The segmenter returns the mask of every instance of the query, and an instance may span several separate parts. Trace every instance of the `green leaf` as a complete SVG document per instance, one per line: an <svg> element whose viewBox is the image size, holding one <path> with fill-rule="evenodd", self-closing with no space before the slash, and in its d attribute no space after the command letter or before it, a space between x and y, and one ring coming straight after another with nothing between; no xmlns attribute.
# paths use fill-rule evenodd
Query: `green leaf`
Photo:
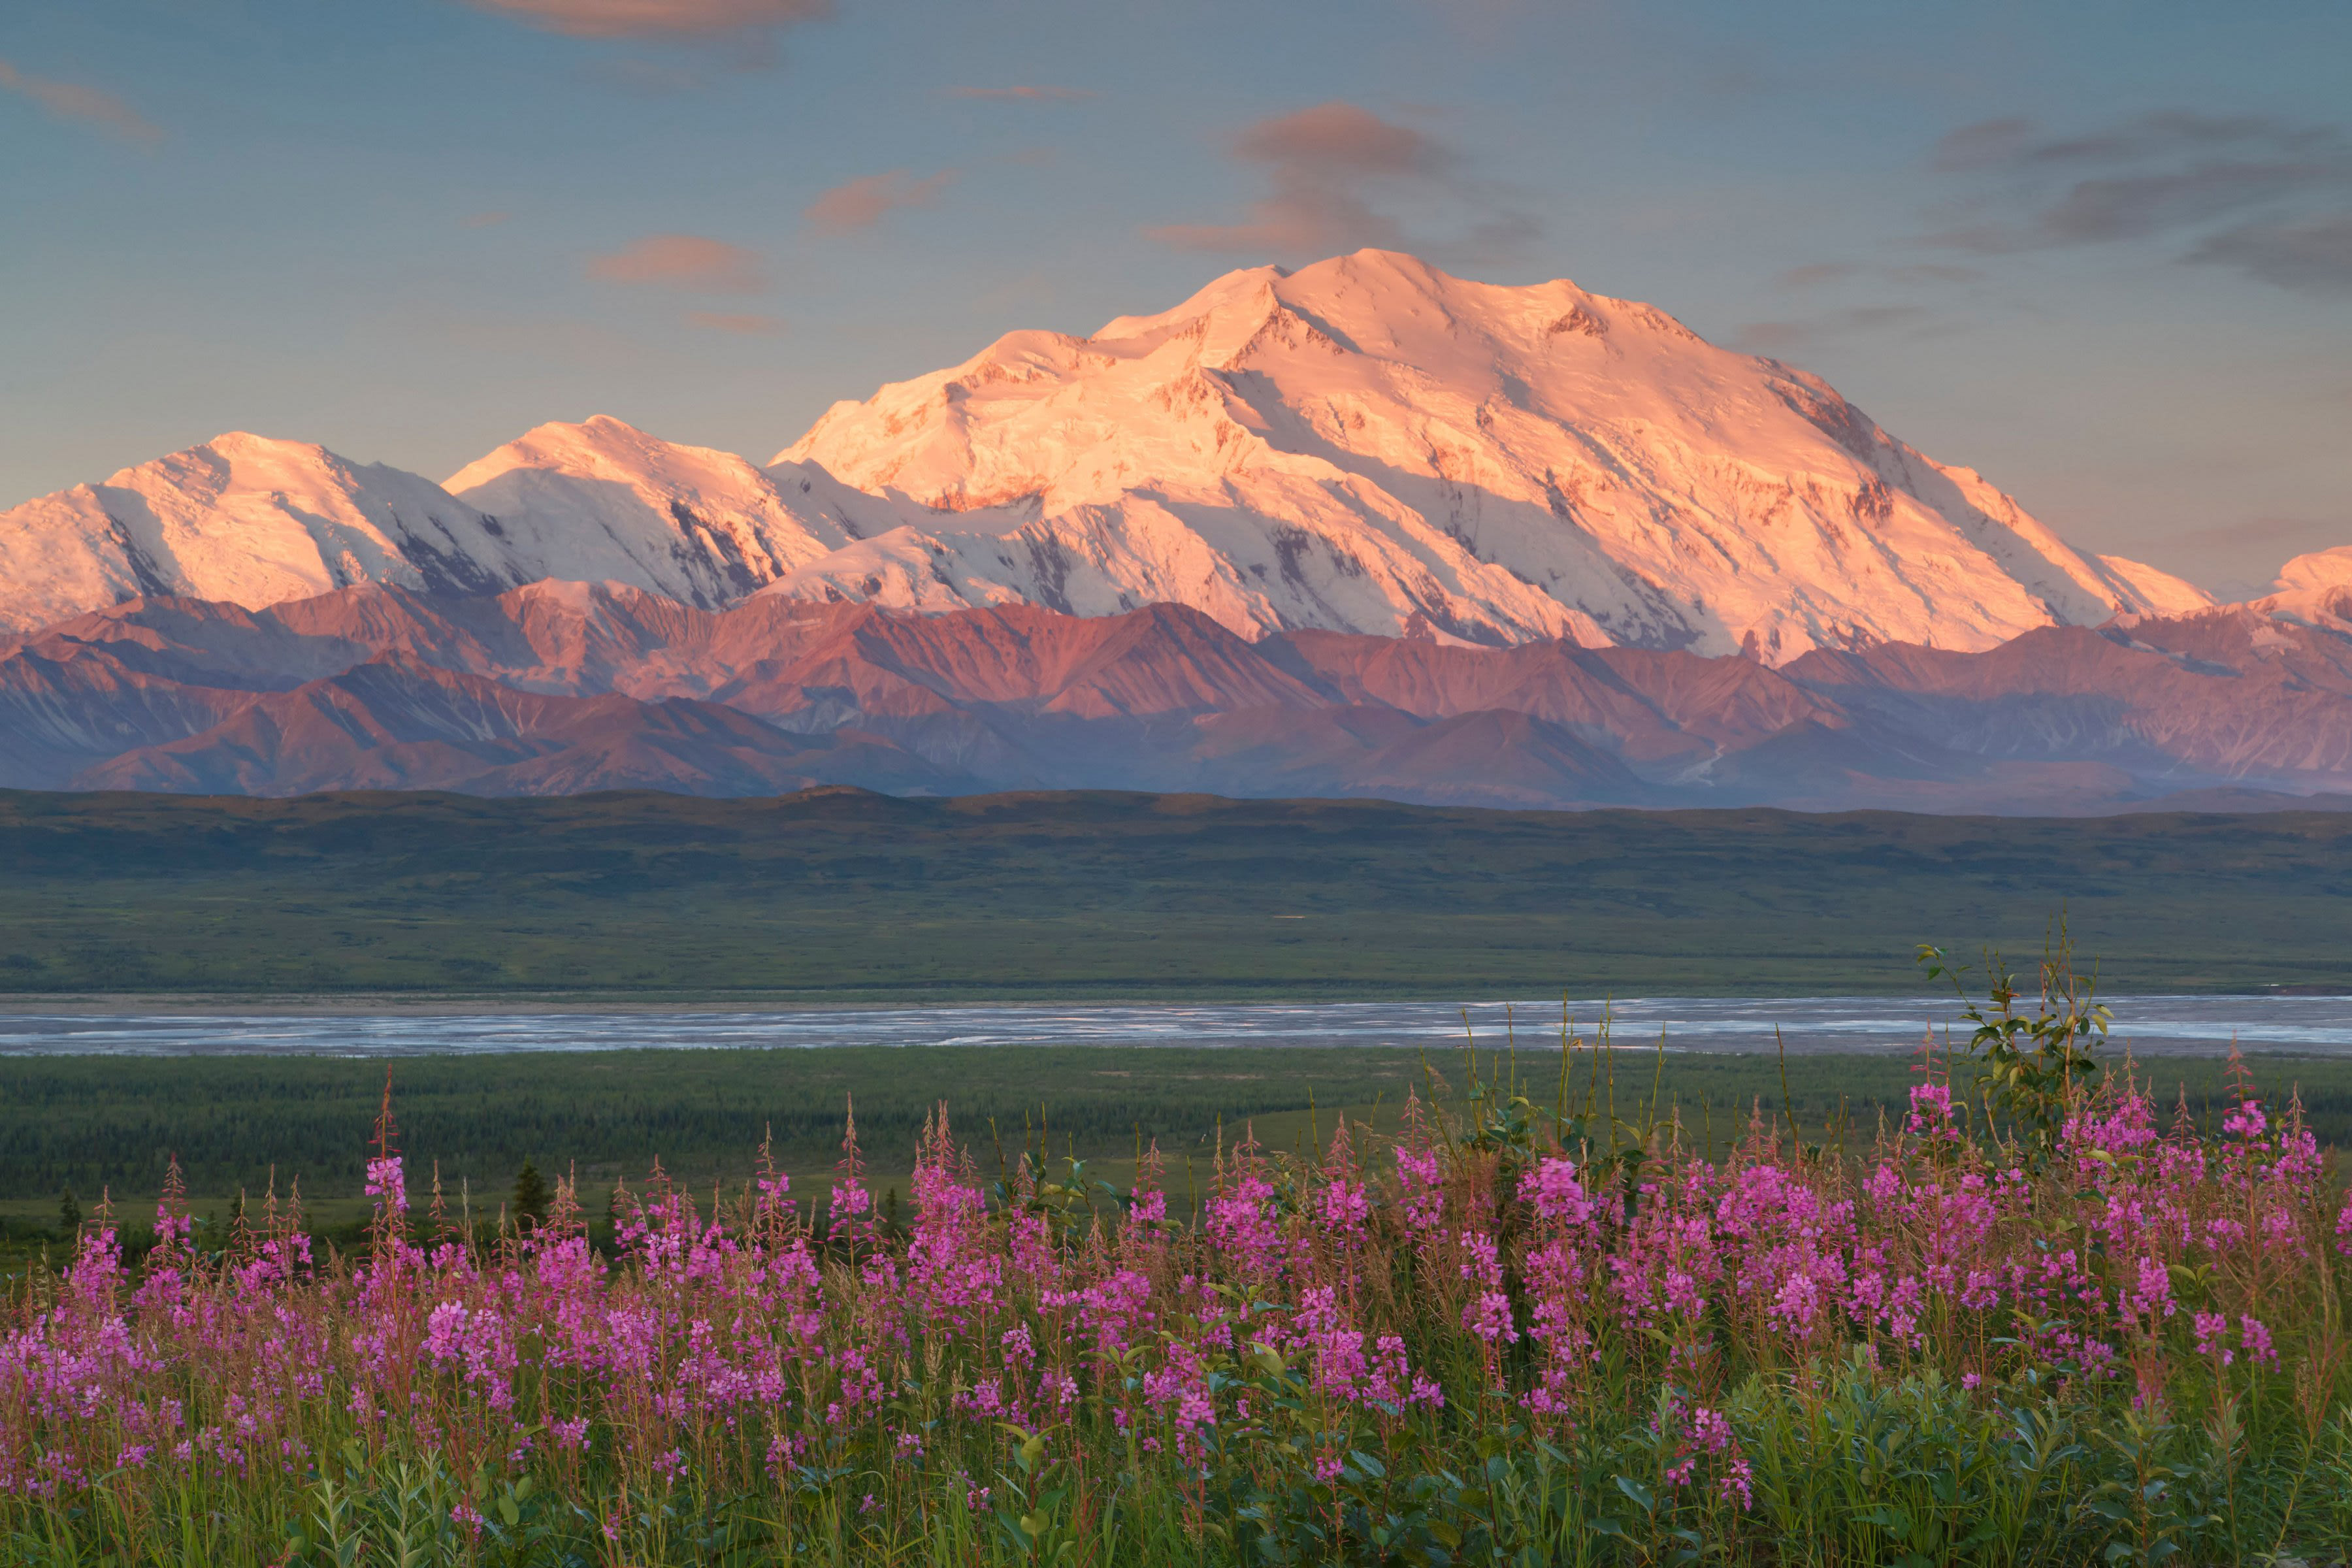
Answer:
<svg viewBox="0 0 2352 1568"><path fill-rule="evenodd" d="M1654 1513L1657 1507L1654 1496L1649 1489L1629 1477L1620 1475L1613 1478L1615 1486L1626 1496L1647 1512Z"/></svg>

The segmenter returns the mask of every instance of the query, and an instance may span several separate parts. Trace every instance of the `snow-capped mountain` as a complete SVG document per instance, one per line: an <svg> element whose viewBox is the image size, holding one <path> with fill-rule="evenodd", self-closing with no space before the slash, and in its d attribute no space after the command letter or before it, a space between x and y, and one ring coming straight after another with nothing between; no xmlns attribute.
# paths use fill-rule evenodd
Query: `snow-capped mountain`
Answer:
<svg viewBox="0 0 2352 1568"><path fill-rule="evenodd" d="M0 512L0 628L21 630L143 595L173 594L259 606L366 581L438 590L485 592L529 579L516 574L493 523L418 476L383 466L355 464L316 446L232 432L198 446Z"/></svg>
<svg viewBox="0 0 2352 1568"><path fill-rule="evenodd" d="M446 481L446 490L496 520L510 551L552 564L538 576L629 583L703 608L726 605L862 537L870 528L894 526L898 515L890 503L861 496L820 472L763 471L738 455L662 441L612 417L598 416L580 424L545 424L473 463Z"/></svg>
<svg viewBox="0 0 2352 1568"><path fill-rule="evenodd" d="M1115 320L1089 339L1017 331L961 365L835 407L764 470L734 455L665 442L608 417L540 426L438 485L306 445L236 434L0 513L0 630L30 628L142 595L184 595L256 608L362 582L477 594L543 579L618 583L708 609L761 592L786 600L856 601L927 613L1024 603L1087 616L1182 603L1245 637L1313 628L1503 645L1538 640L1747 655L1776 666L1812 649L1900 641L1951 649L1987 649L2033 627L2195 610L2210 602L2197 589L2136 562L2078 553L1971 470L1940 466L1894 438L1812 375L1705 343L1654 307L1591 294L1564 280L1508 288L1455 279L1408 256L1369 250L1289 273L1267 267L1228 274L1169 312Z"/></svg>
<svg viewBox="0 0 2352 1568"><path fill-rule="evenodd" d="M1311 627L1398 635L1424 630L1491 645L1542 638L1748 655L1777 665L1812 648L1900 640L1954 648L1987 648L2035 626L2099 623L2119 611L2182 613L2210 602L2200 590L2138 563L2080 554L1971 470L1940 466L1889 435L1814 375L1707 344L1656 308L1588 293L1567 280L1507 288L1456 279L1409 256L1367 250L1288 273L1273 267L1234 272L1163 314L1115 320L1090 338L1015 331L962 364L835 406L777 458L931 510L930 520L797 568L767 592L807 596L828 591L909 608L1017 597L1087 616L1157 600L1190 604L1244 635Z"/></svg>
<svg viewBox="0 0 2352 1568"><path fill-rule="evenodd" d="M467 467L445 487L388 466L357 464L319 446L236 433L0 513L0 629L23 630L143 595L179 595L258 608L355 584L378 583L436 592L481 593L545 579L619 582L706 608L730 602L874 529L896 526L900 513L890 502L856 495L822 474L782 475L800 504L788 500L777 479L737 456L659 440L602 416L580 425L545 425ZM845 515L844 496L875 514L863 527Z"/></svg>

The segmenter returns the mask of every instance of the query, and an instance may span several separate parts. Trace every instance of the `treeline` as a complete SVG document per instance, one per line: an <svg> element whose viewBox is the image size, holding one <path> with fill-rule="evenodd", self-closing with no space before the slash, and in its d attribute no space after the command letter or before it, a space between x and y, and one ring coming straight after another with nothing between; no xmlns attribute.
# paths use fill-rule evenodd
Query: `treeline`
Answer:
<svg viewBox="0 0 2352 1568"><path fill-rule="evenodd" d="M2341 983L2340 916L2352 880L2352 814L2002 819L1765 811L1521 813L1411 807L1373 801L1242 801L1080 792L910 801L836 790L767 800L699 800L640 793L519 801L382 793L263 800L0 791L0 993L589 992L835 999L1312 997L1885 993L1916 988L1911 942L1941 931L2031 952L2059 909L2112 992L2192 991Z"/></svg>

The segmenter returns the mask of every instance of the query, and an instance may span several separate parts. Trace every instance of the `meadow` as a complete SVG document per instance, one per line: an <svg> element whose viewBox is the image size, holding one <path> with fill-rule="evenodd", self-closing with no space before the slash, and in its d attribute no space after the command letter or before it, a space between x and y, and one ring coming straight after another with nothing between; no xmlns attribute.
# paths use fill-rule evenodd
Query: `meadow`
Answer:
<svg viewBox="0 0 2352 1568"><path fill-rule="evenodd" d="M882 1187L905 1189L924 1119L945 1100L992 1173L1018 1155L1076 1159L1127 1181L1139 1140L1161 1149L1180 1209L1205 1179L1221 1131L1294 1152L1328 1133L1335 1116L1391 1132L1408 1093L1441 1100L1477 1074L1520 1084L1535 1100L1572 1093L1633 1121L1680 1119L1703 1154L1715 1157L1757 1109L1811 1142L1867 1143L1884 1118L1902 1119L1917 1068L1904 1056L1657 1053L1654 1042L1617 1038L1604 1053L1590 1020L1575 1020L1573 1051L1561 1052L1557 1019L1526 1018L1514 1040L1490 1031L1445 1050L1031 1047L614 1051L460 1058L0 1058L0 1246L20 1254L65 1239L58 1215L67 1191L85 1208L108 1191L124 1202L126 1241L143 1243L143 1218L175 1163L200 1234L219 1235L240 1200L299 1183L320 1239L352 1240L362 1217L366 1141L390 1077L410 1166L494 1218L526 1162L550 1177L569 1173L598 1224L611 1187L660 1163L672 1178L704 1191L748 1179L758 1150L795 1178L822 1178L835 1160L845 1110L854 1105L868 1162ZM2299 1097L2307 1123L2325 1146L2352 1148L2352 1059L2262 1058L2250 1068L2273 1095ZM2168 1103L2184 1098L2200 1128L2217 1128L2229 1105L2230 1068L2221 1060L2162 1057L2137 1069Z"/></svg>
<svg viewBox="0 0 2352 1568"><path fill-rule="evenodd" d="M2312 1123L2344 1124L2347 1085L2323 1063L2163 1063L2155 1080L2104 1047L2091 1001L2062 973L2037 1002L1987 1006L1965 1050L1918 1058L1706 1058L1494 1041L1449 1054L991 1051L765 1053L396 1064L238 1062L9 1062L8 1159L72 1159L125 1132L110 1115L192 1133L242 1073L247 1121L190 1138L147 1215L103 1205L14 1279L0 1353L0 1531L11 1561L44 1564L1230 1563L2072 1563L2337 1561L2352 1544L2352 1210ZM487 1201L470 1186L561 1136L624 1163L665 1133L713 1140L699 1183L665 1163L590 1193L565 1164ZM217 1186L270 1142L323 1152L303 1191L362 1189L354 1224L328 1237L286 1178L203 1226L184 1177ZM730 1161L722 1145L756 1125L774 1137ZM972 1111L925 1101L931 1089L968 1090Z"/></svg>
<svg viewBox="0 0 2352 1568"><path fill-rule="evenodd" d="M1454 810L1367 801L1265 801L1076 792L917 800L834 789L767 800L705 800L646 794L496 801L446 795L332 795L278 800L0 792L0 991L31 998L77 993L585 994L731 1000L1452 996L1895 991L1916 984L1908 943L1948 935L2029 952L2061 911L2117 992L2344 985L2340 912L2352 890L2352 814L2153 815L2063 820L1738 811L1543 813Z"/></svg>
<svg viewBox="0 0 2352 1568"><path fill-rule="evenodd" d="M367 1058L0 1059L0 1552L59 1568L831 1563L1904 1564L2340 1562L2352 1548L2352 1221L2334 1150L2352 1142L2352 1066L2339 1059L2129 1062L2062 954L2010 1004L1985 1000L1976 1037L1920 1058L1687 1055L1537 1017L1446 1051L943 1047ZM1095 795L918 803L830 791L784 801L324 799L0 798L0 976L35 1006L76 992L755 998L1413 994L1530 990L1895 990L1922 984L1905 938L1958 929L2035 950L2060 908L2116 989L2335 984L2352 820L2325 816L2032 822L1738 813L1557 816Z"/></svg>

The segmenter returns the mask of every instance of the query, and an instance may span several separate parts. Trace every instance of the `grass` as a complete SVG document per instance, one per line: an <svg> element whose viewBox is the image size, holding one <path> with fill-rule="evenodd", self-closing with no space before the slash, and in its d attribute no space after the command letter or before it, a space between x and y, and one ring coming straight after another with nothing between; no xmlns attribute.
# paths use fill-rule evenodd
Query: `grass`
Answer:
<svg viewBox="0 0 2352 1568"><path fill-rule="evenodd" d="M821 1000L1013 997L1343 996L1892 991L1916 984L1906 941L1958 931L2024 952L2062 909L2112 992L2344 984L2337 935L2352 882L2352 814L2004 819L1763 811L1514 813L1327 802L1072 793L908 801L836 789L769 800L709 801L641 793L524 801L380 793L265 800L0 792L0 991L30 999L72 994L597 995Z"/></svg>
<svg viewBox="0 0 2352 1568"><path fill-rule="evenodd" d="M1137 1141L1156 1142L1171 1159L1178 1207L1207 1175L1216 1146L1251 1128L1270 1148L1293 1149L1326 1134L1340 1114L1389 1129L1409 1089L1431 1090L1426 1068L1457 1089L1469 1077L1465 1052L1269 1048L926 1047L617 1052L402 1059L391 1064L395 1110L411 1164L493 1216L526 1160L551 1175L574 1172L593 1214L618 1178L637 1179L654 1162L698 1190L740 1183L766 1137L778 1164L800 1179L822 1175L837 1159L844 1108L854 1101L863 1142L881 1185L904 1184L924 1117L944 1099L992 1175L999 1155L1076 1155L1117 1183L1129 1180ZM0 1231L20 1254L58 1240L60 1195L69 1187L85 1208L109 1189L133 1218L162 1189L167 1162L176 1157L199 1218L224 1226L238 1197L298 1181L321 1234L345 1234L365 1211L359 1194L367 1135L383 1099L386 1063L361 1059L251 1058L0 1058ZM1906 1058L1657 1054L1632 1044L1601 1056L1585 1036L1569 1058L1530 1032L1512 1053L1496 1038L1480 1046L1483 1077L1517 1078L1538 1102L1593 1094L1633 1121L1679 1117L1701 1152L1718 1154L1741 1134L1752 1110L1792 1121L1808 1142L1868 1142L1883 1112L1899 1119L1917 1074ZM2352 1147L2352 1059L2261 1058L2253 1070L2274 1096L2299 1092L2314 1131L2327 1144ZM2168 1107L2179 1093L2209 1127L2227 1098L2226 1063L2167 1058L2147 1068Z"/></svg>

